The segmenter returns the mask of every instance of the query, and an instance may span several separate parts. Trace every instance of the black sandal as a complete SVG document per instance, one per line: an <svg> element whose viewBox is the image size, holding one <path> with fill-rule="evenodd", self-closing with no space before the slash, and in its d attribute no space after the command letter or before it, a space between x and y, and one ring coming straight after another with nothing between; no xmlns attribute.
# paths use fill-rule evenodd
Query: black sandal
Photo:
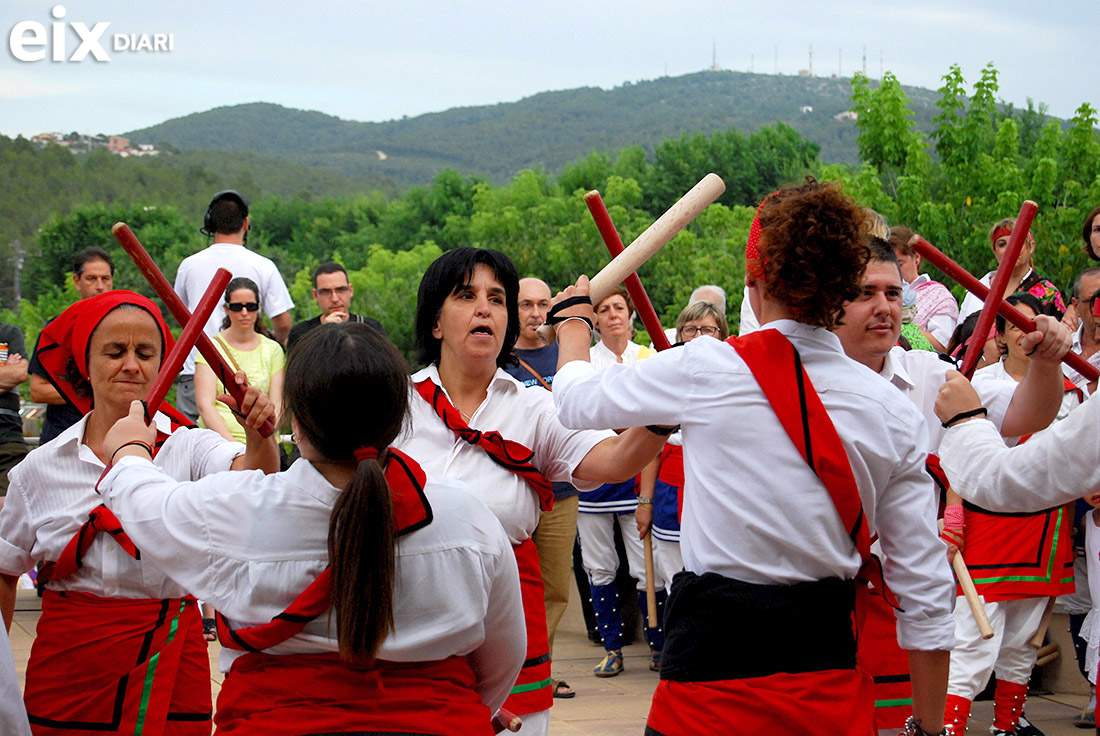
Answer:
<svg viewBox="0 0 1100 736"><path fill-rule="evenodd" d="M555 680L553 683L553 698L568 699L576 697L576 692L563 680Z"/></svg>

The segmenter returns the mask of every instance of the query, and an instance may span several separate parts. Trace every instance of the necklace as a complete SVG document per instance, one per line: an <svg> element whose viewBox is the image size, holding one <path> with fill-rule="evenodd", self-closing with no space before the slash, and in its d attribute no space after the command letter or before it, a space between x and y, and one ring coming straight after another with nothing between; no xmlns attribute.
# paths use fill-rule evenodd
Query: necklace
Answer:
<svg viewBox="0 0 1100 736"><path fill-rule="evenodd" d="M460 414L466 421L468 424L471 420L472 422L472 417L460 409L458 409L458 410Z"/></svg>

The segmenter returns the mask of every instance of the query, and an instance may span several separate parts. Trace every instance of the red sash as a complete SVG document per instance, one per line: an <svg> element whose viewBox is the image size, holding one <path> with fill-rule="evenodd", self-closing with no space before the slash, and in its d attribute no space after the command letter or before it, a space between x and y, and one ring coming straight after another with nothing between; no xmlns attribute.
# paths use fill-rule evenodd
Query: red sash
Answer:
<svg viewBox="0 0 1100 736"><path fill-rule="evenodd" d="M212 711L208 654L197 605L193 598L156 600L104 598L85 593L45 591L42 602L42 612L27 668L25 701L35 736L90 734L168 734L172 736L209 736Z"/></svg>
<svg viewBox="0 0 1100 736"><path fill-rule="evenodd" d="M405 736L491 736L490 713L475 689L476 678L465 658L455 657L433 662L403 663L377 660L369 666L357 666L341 661L336 653L283 655L247 654L237 659L226 677L219 695L215 720L218 736L234 736L262 734L273 736L300 736L304 734L366 733L401 734Z"/></svg>
<svg viewBox="0 0 1100 736"><path fill-rule="evenodd" d="M38 573L37 584L41 588L51 580L65 578L73 574L82 567L83 557L100 532L108 533L134 560L141 560L140 552L123 530L119 521L107 507L101 504L89 512L89 519L79 529L63 550L57 561L44 562Z"/></svg>
<svg viewBox="0 0 1100 736"><path fill-rule="evenodd" d="M219 611L215 613L220 644L231 649L257 652L274 647L301 632L307 624L329 609L331 604L331 572L327 567L285 610L267 623L233 630ZM398 537L431 524L433 513L424 493L426 474L417 462L400 450L388 448L384 473L390 491Z"/></svg>
<svg viewBox="0 0 1100 736"><path fill-rule="evenodd" d="M494 462L527 481L539 499L541 510L548 511L552 509L554 497L551 483L547 481L538 468L533 465L534 453L521 443L505 439L499 432L474 430L464 421L459 412L450 402L441 388L429 378L415 384L417 392L433 409L444 425L460 438L472 445L476 445L485 451Z"/></svg>

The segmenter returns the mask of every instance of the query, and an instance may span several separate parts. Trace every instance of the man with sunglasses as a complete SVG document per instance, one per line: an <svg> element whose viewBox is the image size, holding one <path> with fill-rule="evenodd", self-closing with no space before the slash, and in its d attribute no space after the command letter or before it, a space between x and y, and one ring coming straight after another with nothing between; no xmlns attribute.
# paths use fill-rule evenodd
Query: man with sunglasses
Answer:
<svg viewBox="0 0 1100 736"><path fill-rule="evenodd" d="M285 342L292 323L289 311L294 305L282 276L272 260L250 250L245 245L250 227L248 200L236 190L225 190L215 194L206 211L201 232L211 237L213 242L205 249L182 260L173 287L189 310L194 311L218 268L226 268L235 277L247 277L258 285L264 312L270 319L273 334L280 343ZM177 380L176 407L197 422L198 412L194 397L194 358L197 353L193 349ZM219 330L223 316L217 309L204 326L204 332L212 338Z"/></svg>
<svg viewBox="0 0 1100 736"><path fill-rule="evenodd" d="M384 328L378 320L350 313L350 304L354 291L344 266L335 262L326 262L317 267L313 274L313 283L312 296L321 311L320 315L295 325L288 335L286 346L288 352L293 349L294 345L312 329L322 324L338 323L351 321L365 323L385 334Z"/></svg>

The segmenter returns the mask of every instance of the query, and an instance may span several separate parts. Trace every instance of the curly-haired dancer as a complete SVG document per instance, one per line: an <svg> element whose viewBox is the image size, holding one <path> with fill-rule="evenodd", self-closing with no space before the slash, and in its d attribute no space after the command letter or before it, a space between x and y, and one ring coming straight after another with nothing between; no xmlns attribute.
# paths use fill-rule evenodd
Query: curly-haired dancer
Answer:
<svg viewBox="0 0 1100 736"><path fill-rule="evenodd" d="M900 603L898 641L910 651L914 696L913 734L941 732L949 649L954 645L953 582L935 524L934 494L924 464L927 453L925 421L887 382L847 358L831 328L843 319L842 305L860 294L860 279L869 257L864 211L834 185L813 182L772 194L761 208L749 240L747 286L763 330L731 341L698 340L630 367L613 366L596 373L587 362L587 335L575 318L559 324L560 364L553 394L565 426L682 426L685 477L681 543L686 572L675 578L666 611L666 646L646 732L654 736L676 736L706 732L872 734L873 706L869 680L857 667L853 611L859 613L863 587L856 581L869 576L869 538L878 533L885 558L885 576ZM561 316L591 316L584 304L561 309ZM585 294L588 281L582 277L564 296Z"/></svg>

